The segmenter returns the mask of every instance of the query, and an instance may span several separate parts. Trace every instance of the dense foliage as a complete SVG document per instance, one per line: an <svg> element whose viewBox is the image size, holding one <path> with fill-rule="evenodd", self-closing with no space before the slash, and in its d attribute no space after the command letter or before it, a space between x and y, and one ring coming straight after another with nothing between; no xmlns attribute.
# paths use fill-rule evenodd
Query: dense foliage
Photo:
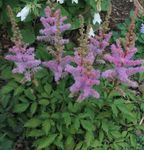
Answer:
<svg viewBox="0 0 144 150"><path fill-rule="evenodd" d="M39 0L32 1L24 0L11 2L3 0L0 4L2 14L0 23L3 28L10 27L6 6L10 5L9 11L14 35L12 36L11 30L7 30L12 38L13 44L7 53L2 54L0 64L0 88L0 150L24 149L49 150L54 150L58 149L69 150L142 150L144 149L144 128L143 124L144 98L143 82L144 78L143 55L144 33L140 32L141 25L144 20L143 16L135 20L133 17L118 27L121 32L109 32L99 28L98 23L92 27L98 31L92 37L89 33L94 13L100 11L100 1L91 0L79 1L77 5L69 0L61 5L59 4L47 3L55 9L45 8L46 0ZM23 23L18 19L16 24L13 15L19 12L24 5L29 3L31 10ZM101 7L103 11L108 10L108 1L102 0ZM80 29L77 41L70 36L77 33L79 27ZM84 18L78 19L79 14L83 14ZM130 40L131 35L134 40ZM21 29L17 26L17 22ZM67 19L62 16L67 16Z"/></svg>

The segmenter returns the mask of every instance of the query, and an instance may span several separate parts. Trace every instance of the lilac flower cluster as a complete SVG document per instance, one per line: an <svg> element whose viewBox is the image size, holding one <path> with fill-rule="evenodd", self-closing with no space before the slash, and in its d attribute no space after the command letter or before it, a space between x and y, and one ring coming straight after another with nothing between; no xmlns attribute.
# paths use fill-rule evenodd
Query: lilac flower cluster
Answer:
<svg viewBox="0 0 144 150"><path fill-rule="evenodd" d="M48 7L46 7L45 10L45 17L41 17L41 21L44 27L44 29L41 29L40 32L41 36L38 36L37 39L43 41L48 42L53 45L57 44L61 44L62 45L68 42L68 40L66 39L58 39L57 36L58 33L61 33L69 29L71 25L69 24L65 24L64 21L68 18L66 17L62 17L60 13L60 10L57 10L57 11L53 13L51 9Z"/></svg>
<svg viewBox="0 0 144 150"><path fill-rule="evenodd" d="M64 44L68 43L68 40L62 38L61 33L69 29L70 28L70 24L65 24L64 21L68 18L66 17L62 17L60 13L60 10L57 10L57 11L53 13L51 9L48 6L45 10L45 17L43 17L42 16L41 21L44 27L44 29L40 30L40 32L42 35L43 36L38 36L37 39L43 41L50 43L56 50L56 51L51 50L51 51L55 58L54 60L46 61L42 63L45 67L49 68L54 74L55 78L56 83L57 82L62 78L65 73L64 70L65 70L65 66L71 62L72 58L69 56L64 57L63 54L63 50Z"/></svg>
<svg viewBox="0 0 144 150"><path fill-rule="evenodd" d="M104 33L100 31L99 34L100 35L95 35L94 37L90 37L89 42L89 49L93 52L95 56L98 54L102 54L107 46L109 45L109 41L112 35L112 33L111 32L107 33Z"/></svg>
<svg viewBox="0 0 144 150"><path fill-rule="evenodd" d="M70 88L70 90L72 94L73 95L80 92L80 94L78 98L78 101L81 101L88 97L92 96L96 98L99 98L99 93L95 90L93 88L94 85L99 85L100 81L98 80L100 76L100 72L99 71L94 69L92 66L93 63L95 58L93 54L94 53L89 52L85 57L81 55L78 51L76 51L74 57L74 61L77 65L76 67L70 66L72 65L67 65L65 70L70 73L73 77L75 81L75 82Z"/></svg>
<svg viewBox="0 0 144 150"><path fill-rule="evenodd" d="M132 58L137 51L137 49L133 47L134 48L130 48L125 51L122 49L120 41L117 41L116 45L113 44L111 47L112 54L106 54L105 57L106 60L114 64L116 68L107 70L106 71L102 73L102 77L112 79L112 80L116 79L123 83L127 84L129 86L136 87L138 86L137 82L135 82L129 79L130 76L138 72L144 72L144 67L138 65L140 65L144 63L144 61L142 60L132 60Z"/></svg>
<svg viewBox="0 0 144 150"><path fill-rule="evenodd" d="M24 74L25 78L26 81L30 81L33 74L34 73L40 68L41 61L36 59L35 60L34 48L30 47L29 49L25 44L24 46L20 45L17 45L13 46L13 47L9 49L9 52L13 54L8 54L5 58L8 60L15 62L16 68L12 69L13 73L17 73Z"/></svg>
<svg viewBox="0 0 144 150"><path fill-rule="evenodd" d="M64 72L66 65L70 63L72 61L72 57L68 56L63 57L60 61L56 60L52 60L43 62L42 64L46 67L50 69L54 74L55 80L57 82L62 78L65 72Z"/></svg>

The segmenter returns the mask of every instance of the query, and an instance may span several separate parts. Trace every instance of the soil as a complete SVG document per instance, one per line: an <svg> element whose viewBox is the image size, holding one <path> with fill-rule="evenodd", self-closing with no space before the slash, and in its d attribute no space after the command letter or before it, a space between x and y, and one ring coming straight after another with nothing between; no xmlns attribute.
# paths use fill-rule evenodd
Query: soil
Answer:
<svg viewBox="0 0 144 150"><path fill-rule="evenodd" d="M130 13L130 11L134 8L134 4L133 0L111 0L112 4L112 12L111 17L110 26L112 30L116 30L117 29L116 27L118 23L120 23L124 22L125 19L129 17Z"/></svg>

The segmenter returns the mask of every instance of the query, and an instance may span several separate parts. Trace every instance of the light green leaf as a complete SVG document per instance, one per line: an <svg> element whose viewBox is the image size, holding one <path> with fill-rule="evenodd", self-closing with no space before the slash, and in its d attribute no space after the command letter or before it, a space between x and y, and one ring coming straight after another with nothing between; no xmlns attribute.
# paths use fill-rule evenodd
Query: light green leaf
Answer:
<svg viewBox="0 0 144 150"><path fill-rule="evenodd" d="M34 128L38 127L41 123L41 120L40 120L36 118L31 118L33 119L28 120L25 124L24 126L30 128Z"/></svg>
<svg viewBox="0 0 144 150"><path fill-rule="evenodd" d="M25 111L27 111L25 110L29 107L29 103L23 103L19 104L15 104L13 110L15 113L21 113Z"/></svg>
<svg viewBox="0 0 144 150"><path fill-rule="evenodd" d="M89 131L94 131L95 129L95 128L91 121L86 120L82 120L80 121L83 128Z"/></svg>
<svg viewBox="0 0 144 150"><path fill-rule="evenodd" d="M38 104L35 102L33 103L32 104L30 108L30 111L32 115L36 112Z"/></svg>
<svg viewBox="0 0 144 150"><path fill-rule="evenodd" d="M50 136L39 139L37 143L38 143L37 148L37 150L45 149L46 148L51 144L53 143L57 135L58 134L54 134L52 135L48 135Z"/></svg>
<svg viewBox="0 0 144 150"><path fill-rule="evenodd" d="M51 127L50 121L49 120L45 120L42 125L42 129L43 129L46 135L48 135L49 131Z"/></svg>

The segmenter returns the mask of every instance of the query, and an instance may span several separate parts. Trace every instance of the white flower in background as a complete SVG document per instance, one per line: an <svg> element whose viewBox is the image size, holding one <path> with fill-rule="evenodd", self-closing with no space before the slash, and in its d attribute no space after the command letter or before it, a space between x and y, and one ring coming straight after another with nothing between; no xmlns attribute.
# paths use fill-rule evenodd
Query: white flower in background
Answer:
<svg viewBox="0 0 144 150"><path fill-rule="evenodd" d="M58 1L61 5L62 4L64 3L64 0L57 0L57 3Z"/></svg>
<svg viewBox="0 0 144 150"><path fill-rule="evenodd" d="M17 17L21 17L21 21L24 21L28 15L30 11L31 8L30 5L26 5L19 13L18 11Z"/></svg>
<svg viewBox="0 0 144 150"><path fill-rule="evenodd" d="M59 2L61 4L65 3L64 2L64 0L57 0L57 2ZM72 0L72 3L74 3L78 4L78 0Z"/></svg>
<svg viewBox="0 0 144 150"><path fill-rule="evenodd" d="M93 24L97 24L95 23L98 22L100 24L102 21L99 13L95 13L94 15Z"/></svg>
<svg viewBox="0 0 144 150"><path fill-rule="evenodd" d="M88 35L89 39L92 35L94 38L95 34L93 28L91 27L89 32Z"/></svg>
<svg viewBox="0 0 144 150"><path fill-rule="evenodd" d="M74 3L78 4L78 0L72 0L72 3Z"/></svg>

